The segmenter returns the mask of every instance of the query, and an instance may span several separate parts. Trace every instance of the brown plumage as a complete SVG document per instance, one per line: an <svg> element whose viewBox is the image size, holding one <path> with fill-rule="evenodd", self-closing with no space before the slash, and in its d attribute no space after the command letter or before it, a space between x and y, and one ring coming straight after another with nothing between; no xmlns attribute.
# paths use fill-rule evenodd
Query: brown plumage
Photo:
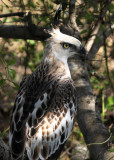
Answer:
<svg viewBox="0 0 114 160"><path fill-rule="evenodd" d="M47 45L45 49L44 56L41 63L37 69L31 75L27 77L21 82L19 90L16 98L11 120L10 129L10 138L9 142L12 155L12 158L17 160L22 159L26 156L30 160L56 160L59 156L64 144L70 135L73 125L77 107L76 106L76 92L73 81L72 81L67 63L67 58L72 55L80 51L82 47L80 41L72 37L62 34L58 29L54 29L49 33L53 36L47 41ZM67 45L62 47L64 41ZM69 41L71 47L67 46ZM59 51L61 51L61 56L59 57Z"/></svg>

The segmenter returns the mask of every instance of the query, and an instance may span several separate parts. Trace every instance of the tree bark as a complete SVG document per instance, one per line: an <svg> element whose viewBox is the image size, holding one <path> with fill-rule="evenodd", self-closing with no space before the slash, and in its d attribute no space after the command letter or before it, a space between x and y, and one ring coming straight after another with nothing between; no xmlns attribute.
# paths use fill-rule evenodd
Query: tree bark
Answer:
<svg viewBox="0 0 114 160"><path fill-rule="evenodd" d="M104 41L104 36L106 38L110 36L114 31L114 24L113 24L110 29L109 26L107 27L105 32L105 36L103 35L104 31L103 30L99 30L97 34L98 41L94 41L94 42L91 48L88 53L88 59L91 60L93 59L101 46L103 45Z"/></svg>
<svg viewBox="0 0 114 160"><path fill-rule="evenodd" d="M7 38L22 39L26 40L24 39L38 40L43 41L50 36L44 32L44 29L46 29L46 27L36 27L35 25L29 26L31 27L19 25L18 26L16 25L0 25L0 37Z"/></svg>
<svg viewBox="0 0 114 160"><path fill-rule="evenodd" d="M71 74L74 81L77 89L78 99L78 107L77 120L80 128L82 132L86 143L89 150L91 159L94 160L104 160L106 159L106 155L108 155L108 160L113 156L114 156L112 153L108 152L108 143L112 142L111 141L111 138L109 133L108 131L101 120L97 107L96 101L96 97L93 94L93 93L90 82L89 83L89 78L86 64L85 63L82 59L81 57L77 56L75 58L71 58L69 61L69 63L71 70ZM107 140L109 140L105 143L102 143L106 141Z"/></svg>
<svg viewBox="0 0 114 160"><path fill-rule="evenodd" d="M0 160L10 160L10 153L9 148L0 138Z"/></svg>
<svg viewBox="0 0 114 160"><path fill-rule="evenodd" d="M74 58L70 58L69 60L69 64L71 71L72 78L74 81L76 88L77 88L78 100L77 120L80 128L82 132L86 143L90 153L90 156L91 160L107 160L111 159L114 155L114 154L108 152L108 145L111 141L111 137L110 134L106 128L101 120L99 112L97 107L96 98L93 93L91 85L89 79L90 79L88 74L87 67L87 66L84 59L86 57L78 55ZM72 23L76 23L77 22L73 20L76 17L71 14L70 17L70 22L72 19L71 27L72 26L78 26ZM76 7L75 9L76 3L76 1L74 0L70 0L71 5L72 3L73 11L76 12ZM73 28L75 33L77 28ZM72 8L68 8L71 10L72 10Z"/></svg>

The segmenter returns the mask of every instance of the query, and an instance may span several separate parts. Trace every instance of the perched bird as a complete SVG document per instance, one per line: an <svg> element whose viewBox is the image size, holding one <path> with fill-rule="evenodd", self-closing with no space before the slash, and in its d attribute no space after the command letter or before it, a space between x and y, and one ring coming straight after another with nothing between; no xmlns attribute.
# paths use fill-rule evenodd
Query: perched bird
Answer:
<svg viewBox="0 0 114 160"><path fill-rule="evenodd" d="M75 87L72 79L70 73L67 61L69 57L75 54L85 52L84 48L79 40L71 36L64 34L60 32L59 28L56 27L49 31L48 32L51 36L47 41L43 57L41 63L36 70L36 71L27 77L21 82L20 86L14 106L11 118L9 138L9 143L12 159L19 160L24 159L25 154L29 160L56 160L60 153L64 144L70 135L73 127L74 119L76 115L77 109L77 97Z"/></svg>

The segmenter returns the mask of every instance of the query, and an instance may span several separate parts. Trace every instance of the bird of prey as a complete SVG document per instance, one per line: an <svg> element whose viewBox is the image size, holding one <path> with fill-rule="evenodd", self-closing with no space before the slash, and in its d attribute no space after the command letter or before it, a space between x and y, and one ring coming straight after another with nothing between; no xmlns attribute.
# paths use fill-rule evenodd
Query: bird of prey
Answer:
<svg viewBox="0 0 114 160"><path fill-rule="evenodd" d="M11 118L9 138L9 143L12 159L19 160L24 159L25 155L30 160L56 160L58 157L62 149L64 144L70 135L73 127L74 119L76 115L77 111L77 96L73 80L72 81L67 60L69 57L75 54L85 52L84 48L79 40L71 36L61 33L59 28L57 26L48 32L51 36L46 40L46 44L43 57L41 63L38 67L35 72L34 72L23 80L20 84L20 86L15 102Z"/></svg>

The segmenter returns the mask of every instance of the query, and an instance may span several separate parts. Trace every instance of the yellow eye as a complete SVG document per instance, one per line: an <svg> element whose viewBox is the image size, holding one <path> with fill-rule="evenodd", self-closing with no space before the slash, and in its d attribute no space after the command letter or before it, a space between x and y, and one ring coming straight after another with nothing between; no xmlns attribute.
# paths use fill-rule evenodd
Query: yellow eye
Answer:
<svg viewBox="0 0 114 160"><path fill-rule="evenodd" d="M71 46L67 43L64 43L63 46L65 49L69 48Z"/></svg>

